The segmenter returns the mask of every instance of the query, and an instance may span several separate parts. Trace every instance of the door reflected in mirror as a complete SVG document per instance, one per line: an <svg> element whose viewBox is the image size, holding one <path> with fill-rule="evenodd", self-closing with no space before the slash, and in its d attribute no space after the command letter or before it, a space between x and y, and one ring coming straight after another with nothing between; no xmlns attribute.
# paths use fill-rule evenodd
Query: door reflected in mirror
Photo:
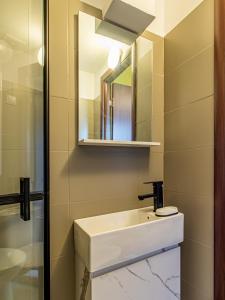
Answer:
<svg viewBox="0 0 225 300"><path fill-rule="evenodd" d="M90 139L120 141L136 141L151 142L152 92L153 42L143 37L136 38L133 33L84 13L80 11L79 16L79 117L79 141Z"/></svg>

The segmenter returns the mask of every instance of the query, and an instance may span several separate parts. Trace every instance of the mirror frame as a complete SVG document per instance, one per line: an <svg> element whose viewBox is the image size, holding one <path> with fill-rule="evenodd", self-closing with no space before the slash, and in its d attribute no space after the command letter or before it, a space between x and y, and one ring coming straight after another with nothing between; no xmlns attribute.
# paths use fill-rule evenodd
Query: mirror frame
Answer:
<svg viewBox="0 0 225 300"><path fill-rule="evenodd" d="M77 146L82 146L86 145L95 146L111 146L132 147L141 147L148 148L151 146L161 146L161 143L157 141L151 141L146 142L142 141L141 142L137 141L123 141L119 142L111 140L112 141L98 139L100 140L93 142L91 139L90 142L83 142L83 140L79 138L79 13L75 17L75 27L77 31L76 40L75 62L76 70L76 77L77 79L75 83L76 94L75 96L77 100L76 103L76 129L77 127L76 134L76 142ZM140 36L152 42L153 44L153 49L163 49L160 44L164 43L162 37L148 31L144 31ZM83 3L79 10L79 11L103 21L102 11L95 7ZM137 85L136 76L136 65L132 71L133 76L136 77L133 79L135 90ZM133 101L136 102L136 92L133 96ZM133 115L137 109L133 104ZM162 67L157 63L156 69L160 69ZM136 51L134 51L134 58L136 61ZM157 51L154 52L158 55ZM134 127L135 129L136 123ZM163 55L164 57L164 52ZM154 140L154 136L153 139Z"/></svg>

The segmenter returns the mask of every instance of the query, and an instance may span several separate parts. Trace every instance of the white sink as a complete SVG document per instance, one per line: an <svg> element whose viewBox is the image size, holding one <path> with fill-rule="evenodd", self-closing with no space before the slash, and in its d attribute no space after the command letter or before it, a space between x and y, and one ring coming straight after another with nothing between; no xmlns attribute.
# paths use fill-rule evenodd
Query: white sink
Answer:
<svg viewBox="0 0 225 300"><path fill-rule="evenodd" d="M95 272L99 270L144 256L163 249L177 245L183 241L183 229L184 217L182 213L168 217L156 217L151 206L147 208L139 209L98 216L82 219L74 220L75 246L76 251L90 272Z"/></svg>

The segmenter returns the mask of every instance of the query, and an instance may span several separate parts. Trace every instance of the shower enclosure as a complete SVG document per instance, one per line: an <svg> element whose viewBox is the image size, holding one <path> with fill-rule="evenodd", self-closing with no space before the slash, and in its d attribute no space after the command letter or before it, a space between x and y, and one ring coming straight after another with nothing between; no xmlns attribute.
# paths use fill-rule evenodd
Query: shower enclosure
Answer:
<svg viewBox="0 0 225 300"><path fill-rule="evenodd" d="M35 300L48 299L48 277L49 267L48 258L49 254L48 235L48 159L47 155L48 151L47 116L48 111L47 82L46 45L46 15L47 1L39 0L2 0L0 4L0 300Z"/></svg>

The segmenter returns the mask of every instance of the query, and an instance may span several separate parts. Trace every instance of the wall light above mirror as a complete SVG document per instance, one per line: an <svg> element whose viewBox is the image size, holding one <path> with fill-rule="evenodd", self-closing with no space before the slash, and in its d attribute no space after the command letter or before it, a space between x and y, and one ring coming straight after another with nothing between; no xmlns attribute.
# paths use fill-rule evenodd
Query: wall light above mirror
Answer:
<svg viewBox="0 0 225 300"><path fill-rule="evenodd" d="M78 143L81 145L85 144L98 145L115 145L142 146L159 145L158 141L152 142L152 135L151 124L152 120L153 54L153 41L141 36L137 37L131 32L111 23L100 20L83 12L79 12L79 49L78 53L79 69L79 95L78 116L79 122Z"/></svg>

